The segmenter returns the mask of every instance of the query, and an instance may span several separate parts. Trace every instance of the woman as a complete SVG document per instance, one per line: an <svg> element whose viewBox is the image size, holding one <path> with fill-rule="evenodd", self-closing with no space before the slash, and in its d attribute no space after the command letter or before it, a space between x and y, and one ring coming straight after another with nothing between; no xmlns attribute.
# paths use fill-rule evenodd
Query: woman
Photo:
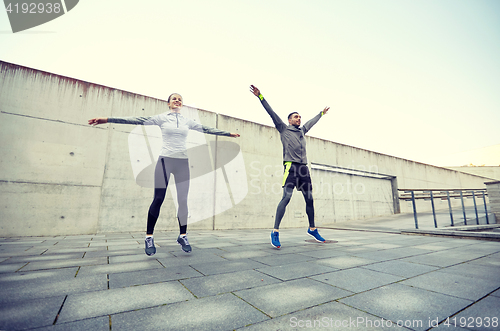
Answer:
<svg viewBox="0 0 500 331"><path fill-rule="evenodd" d="M87 121L91 125L110 123L145 125L158 125L162 132L162 149L155 168L155 184L154 197L148 213L146 238L145 243L145 251L148 256L154 255L156 251L153 238L154 227L159 216L161 206L165 197L170 174L174 175L176 185L178 204L178 212L177 216L180 230L180 234L177 240L183 251L188 253L192 251L187 238L187 220L188 214L187 199L189 188L189 165L187 155L186 141L189 129L209 134L239 137L239 134L208 127L200 124L181 115L180 111L183 105L182 95L175 93L169 96L167 102L170 112L148 117L100 118L94 118Z"/></svg>

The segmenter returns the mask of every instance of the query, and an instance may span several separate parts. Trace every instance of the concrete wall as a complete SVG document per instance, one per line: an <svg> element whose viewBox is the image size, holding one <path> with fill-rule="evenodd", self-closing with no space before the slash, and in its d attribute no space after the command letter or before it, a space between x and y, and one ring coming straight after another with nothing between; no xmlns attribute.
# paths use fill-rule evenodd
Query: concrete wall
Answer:
<svg viewBox="0 0 500 331"><path fill-rule="evenodd" d="M494 214L498 224L499 222L500 224L500 181L496 181L492 182L486 182L487 190L489 198L491 212Z"/></svg>
<svg viewBox="0 0 500 331"><path fill-rule="evenodd" d="M33 235L63 235L121 231L145 231L147 210L152 199L153 189L137 185L131 162L134 156L129 143L136 126L110 124L92 127L86 121L94 117L147 116L169 111L165 101L57 75L0 61L0 116L1 122L0 201L0 228L2 236ZM190 134L190 144L214 144L215 148L207 152L206 162L214 171L208 173L201 184L190 190L191 229L272 228L275 210L281 197L282 149L278 133L274 128L198 109L186 108L186 116L196 116L202 124L242 134L240 139ZM317 225L395 213L394 182L399 188L416 189L484 188L485 178L418 163L320 139L307 137L309 162L330 166L322 169L312 167ZM303 197L297 193L293 196L281 227L307 227ZM177 230L175 202L169 190L157 225L156 230ZM228 142L237 142L241 153L232 160L226 158ZM401 212L411 212L411 205L403 202L400 206ZM430 210L430 203L421 203L419 211ZM354 169L359 172L350 172L335 167ZM205 215L202 220L195 219L197 215Z"/></svg>
<svg viewBox="0 0 500 331"><path fill-rule="evenodd" d="M474 167L465 166L461 167L446 167L452 170L458 171L483 177L485 177L496 180L500 180L500 166L480 166Z"/></svg>

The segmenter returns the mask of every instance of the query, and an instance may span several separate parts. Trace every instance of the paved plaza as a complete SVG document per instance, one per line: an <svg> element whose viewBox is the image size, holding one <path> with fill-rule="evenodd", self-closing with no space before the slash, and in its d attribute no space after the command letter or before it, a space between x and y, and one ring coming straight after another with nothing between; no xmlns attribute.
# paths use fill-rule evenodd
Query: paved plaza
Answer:
<svg viewBox="0 0 500 331"><path fill-rule="evenodd" d="M194 251L190 254L183 253L176 241L177 232L155 232L157 254L151 257L144 255L144 233L122 233L51 237L0 238L0 330L294 330L327 329L382 330L397 329L426 330L436 326L438 330L500 330L500 242L491 241L402 234L376 231L358 231L338 229L320 229L321 235L337 243L313 243L304 229L283 229L280 233L282 248L276 251L269 243L270 230L255 229L251 230L190 231L188 236Z"/></svg>

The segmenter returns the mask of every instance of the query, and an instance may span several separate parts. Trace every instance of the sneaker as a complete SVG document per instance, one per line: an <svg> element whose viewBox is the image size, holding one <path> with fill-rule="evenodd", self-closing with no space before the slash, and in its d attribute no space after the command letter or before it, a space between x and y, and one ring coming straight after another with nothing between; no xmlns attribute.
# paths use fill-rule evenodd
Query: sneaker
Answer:
<svg viewBox="0 0 500 331"><path fill-rule="evenodd" d="M181 245L183 251L187 253L190 253L191 251L191 246L190 246L186 235L182 236L181 238L180 234L177 240L177 242L180 246Z"/></svg>
<svg viewBox="0 0 500 331"><path fill-rule="evenodd" d="M313 231L309 229L308 229L307 233L311 236L317 241L320 242L325 242L326 240L322 237L319 234L317 229L316 229Z"/></svg>
<svg viewBox="0 0 500 331"><path fill-rule="evenodd" d="M272 231L271 234L271 245L274 247L279 249L281 246L279 239L279 232Z"/></svg>
<svg viewBox="0 0 500 331"><path fill-rule="evenodd" d="M153 237L146 237L145 242L145 253L149 256L151 256L155 254L156 253L156 249L154 244L154 240Z"/></svg>

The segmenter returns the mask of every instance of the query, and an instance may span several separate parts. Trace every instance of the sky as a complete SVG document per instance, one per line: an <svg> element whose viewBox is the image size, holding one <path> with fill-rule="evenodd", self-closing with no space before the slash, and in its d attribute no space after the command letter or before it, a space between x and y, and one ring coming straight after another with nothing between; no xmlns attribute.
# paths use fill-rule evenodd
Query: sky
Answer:
<svg viewBox="0 0 500 331"><path fill-rule="evenodd" d="M343 144L438 166L462 166L446 156L466 152L471 157L466 163L500 166L500 156L484 160L472 152L500 144L500 1L496 0L255 0L147 0L81 0L73 9L55 20L22 32L12 33L6 11L0 9L0 60L165 100L172 92L180 93L187 105L267 125L273 123L256 97L248 91L250 83L257 86L275 111L284 119L291 111L298 111L306 121L329 105L331 111L310 131L309 135Z"/></svg>

